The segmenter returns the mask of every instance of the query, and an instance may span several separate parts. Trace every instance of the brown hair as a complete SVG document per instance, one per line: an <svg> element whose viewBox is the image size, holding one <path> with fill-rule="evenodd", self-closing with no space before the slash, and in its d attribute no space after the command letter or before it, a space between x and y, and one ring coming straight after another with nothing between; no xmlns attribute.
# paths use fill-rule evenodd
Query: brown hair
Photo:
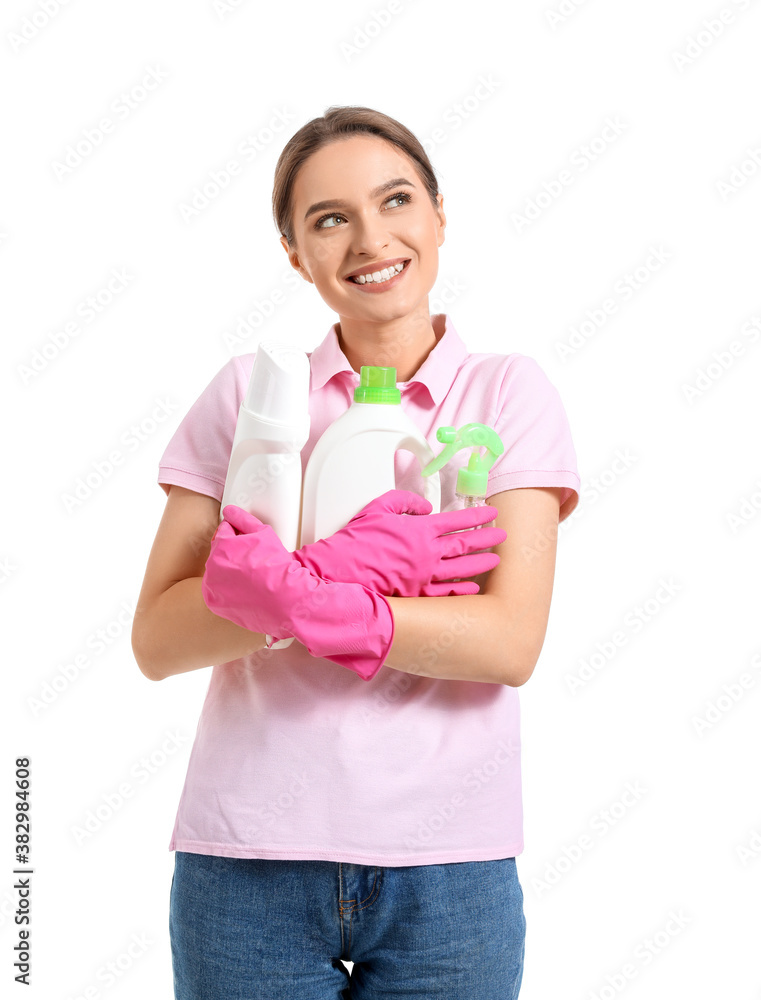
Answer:
<svg viewBox="0 0 761 1000"><path fill-rule="evenodd" d="M309 156L330 143L357 134L376 135L400 148L415 164L436 210L438 185L433 167L421 143L411 131L394 119L378 111L363 106L330 106L323 116L310 120L293 135L280 154L275 170L272 204L275 226L291 247L295 246L293 223L292 192L298 171Z"/></svg>

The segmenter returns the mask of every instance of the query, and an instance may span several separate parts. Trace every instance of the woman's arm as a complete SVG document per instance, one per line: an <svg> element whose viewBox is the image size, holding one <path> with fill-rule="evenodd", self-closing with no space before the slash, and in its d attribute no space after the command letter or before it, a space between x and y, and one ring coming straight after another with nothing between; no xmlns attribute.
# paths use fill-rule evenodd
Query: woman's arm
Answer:
<svg viewBox="0 0 761 1000"><path fill-rule="evenodd" d="M559 487L511 489L488 498L488 503L499 510L495 523L507 533L507 539L495 548L501 561L488 575L480 594L448 597L387 598L395 620L394 640L384 666L427 677L521 686L530 678L544 643L554 582L559 512L562 491Z"/></svg>
<svg viewBox="0 0 761 1000"><path fill-rule="evenodd" d="M495 523L507 532L507 540L496 548L501 560L495 569L479 578L481 594L458 597L388 598L395 621L394 640L384 665L404 672L439 678L469 680L518 686L530 678L544 641L553 586L560 497L560 488L518 488L489 497L489 503L500 511ZM166 506L151 552L133 623L132 648L141 672L153 680L235 659L263 649L266 638L212 613L202 599L201 584L211 539L219 519L219 501L179 486L171 486Z"/></svg>
<svg viewBox="0 0 761 1000"><path fill-rule="evenodd" d="M209 611L202 597L201 584L212 536L219 522L220 503L211 497L174 485L170 489L165 508L150 555L133 622L132 645L134 656L142 673L151 680L160 680L172 675L229 661L255 652L264 647L265 636L248 630Z"/></svg>

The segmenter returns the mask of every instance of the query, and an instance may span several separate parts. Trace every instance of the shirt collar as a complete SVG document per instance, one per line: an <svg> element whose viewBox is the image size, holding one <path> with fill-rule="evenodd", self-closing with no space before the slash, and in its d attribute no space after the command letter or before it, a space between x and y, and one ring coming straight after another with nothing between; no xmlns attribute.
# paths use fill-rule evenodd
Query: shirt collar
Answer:
<svg viewBox="0 0 761 1000"><path fill-rule="evenodd" d="M406 382L396 383L402 389L415 383L425 385L435 405L440 404L451 387L456 373L468 354L467 348L457 333L449 315L445 314L444 332L414 375ZM325 338L310 354L312 389L320 389L333 377L342 372L350 372L359 385L359 374L353 370L340 346L336 328L338 323L334 323Z"/></svg>

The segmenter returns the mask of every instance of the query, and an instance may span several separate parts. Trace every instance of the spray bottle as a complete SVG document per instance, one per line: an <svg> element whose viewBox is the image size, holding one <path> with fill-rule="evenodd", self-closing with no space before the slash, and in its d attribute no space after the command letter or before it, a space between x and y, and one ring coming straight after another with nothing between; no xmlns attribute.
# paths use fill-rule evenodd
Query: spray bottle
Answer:
<svg viewBox="0 0 761 1000"><path fill-rule="evenodd" d="M220 511L220 520L227 503L238 506L272 527L286 548L292 552L298 547L302 489L301 450L308 439L310 428L309 399L310 363L305 351L261 341L257 351L246 395L240 406ZM284 638L270 648L282 648L291 644L293 638ZM268 644L274 638L267 635Z"/></svg>
<svg viewBox="0 0 761 1000"><path fill-rule="evenodd" d="M450 509L455 510L461 507L486 507L486 491L488 487L489 470L505 449L499 434L486 424L463 424L459 431L452 427L439 427L436 433L437 439L447 446L423 470L423 475L428 476L437 471L463 448L473 448L467 468L463 467L457 474L456 498ZM478 448L487 448L483 455L479 454ZM484 524L477 524L475 528L483 528Z"/></svg>
<svg viewBox="0 0 761 1000"><path fill-rule="evenodd" d="M480 423L469 423L457 430L452 426L442 426L437 429L437 440L447 445L433 461L422 470L423 477L437 472L441 468L461 449L467 447L473 448L467 467L461 468L458 472L456 484L456 500L451 509L485 505L488 485L488 473L497 458L504 450L504 446L500 438L492 428ZM481 446L487 450L482 454L478 453ZM482 524L474 527L479 528L486 526Z"/></svg>
<svg viewBox="0 0 761 1000"><path fill-rule="evenodd" d="M361 366L360 385L356 388L351 406L325 430L311 454L304 475L300 546L310 544L332 534L346 525L367 503L395 487L394 455L397 450L404 449L413 453L423 466L434 455L421 431L401 407L401 394L396 385L396 367ZM424 481L424 496L432 505L432 514L440 511L440 478L433 468Z"/></svg>
<svg viewBox="0 0 761 1000"><path fill-rule="evenodd" d="M437 440L447 445L432 462L425 466L422 471L423 476L428 476L438 471L462 448L472 447L473 451L467 466L460 469L457 476L456 491L457 503L453 508L485 505L488 482L488 473L495 461L504 451L502 441L493 429L481 423L469 423L457 430L452 426L442 426L437 429ZM479 447L485 447L486 451L483 455L478 453Z"/></svg>

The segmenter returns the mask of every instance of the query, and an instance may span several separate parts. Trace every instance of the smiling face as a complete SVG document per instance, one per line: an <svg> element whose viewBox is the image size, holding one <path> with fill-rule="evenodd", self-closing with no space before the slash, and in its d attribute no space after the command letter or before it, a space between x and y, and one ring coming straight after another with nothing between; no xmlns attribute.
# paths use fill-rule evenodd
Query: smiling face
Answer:
<svg viewBox="0 0 761 1000"><path fill-rule="evenodd" d="M401 149L378 136L360 135L331 142L310 156L299 170L293 188L292 201L295 247L280 238L293 266L316 287L326 304L341 317L356 321L385 322L408 316L425 304L438 272L438 247L443 243L446 220L442 209L443 195L437 194L438 213L413 162ZM349 276L368 272L373 276L359 284Z"/></svg>

